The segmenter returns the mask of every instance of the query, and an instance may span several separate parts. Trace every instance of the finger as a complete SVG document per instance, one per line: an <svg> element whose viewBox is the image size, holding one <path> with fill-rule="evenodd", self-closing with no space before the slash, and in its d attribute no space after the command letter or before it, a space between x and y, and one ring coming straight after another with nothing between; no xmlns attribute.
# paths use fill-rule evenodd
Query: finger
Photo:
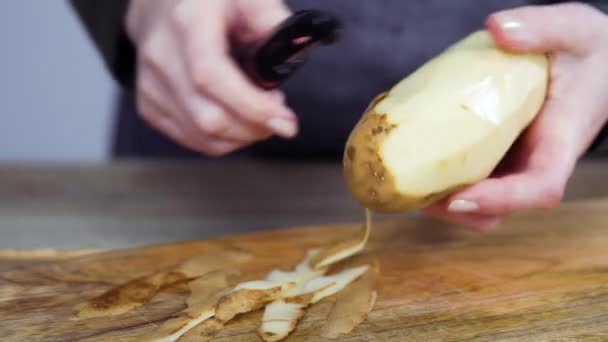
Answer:
<svg viewBox="0 0 608 342"><path fill-rule="evenodd" d="M577 153L579 157L585 153L606 122L608 115L608 99L605 94L608 87L608 72L604 71L607 55L589 58L570 70L570 75L563 75L563 82L556 76L550 91L550 97L547 108L557 116L561 112L563 117L567 116L569 120L563 119L562 128L576 135Z"/></svg>
<svg viewBox="0 0 608 342"><path fill-rule="evenodd" d="M202 97L195 95L193 91L185 89L184 93L189 98L191 110L194 122L198 126L207 134L214 137L249 143L267 139L272 135L266 129L251 125L237 118L234 114L225 112L222 108L211 101ZM273 91L268 93L271 95L271 100L279 104L284 104L284 95L279 91Z"/></svg>
<svg viewBox="0 0 608 342"><path fill-rule="evenodd" d="M194 63L191 71L193 84L197 92L202 96L208 96L223 106L240 120L252 125L274 133L285 138L292 138L298 133L297 117L287 107L272 100L272 97L257 88L242 74L240 70L228 56L220 56L216 59L209 59Z"/></svg>
<svg viewBox="0 0 608 342"><path fill-rule="evenodd" d="M551 208L559 204L578 158L582 155L606 120L606 107L604 97L599 92L606 87L602 77L597 77L597 65L585 63L574 67L577 71L565 82L559 75L550 90L549 97L541 112L521 138L520 147L526 157L522 167L502 177L490 178L454 195L449 200L445 211L503 215L523 210ZM554 73L561 73L559 62L555 61L553 67ZM564 67L572 71L573 66Z"/></svg>
<svg viewBox="0 0 608 342"><path fill-rule="evenodd" d="M467 227L476 231L487 231L495 229L505 218L500 216L468 214L459 214L449 213L444 210L444 207L438 204L425 209L424 212L432 216L447 222Z"/></svg>
<svg viewBox="0 0 608 342"><path fill-rule="evenodd" d="M200 132L196 128L188 118L179 114L180 108L171 95L167 85L161 81L159 75L144 69L139 74L137 86L137 98L138 110L146 122L168 136L176 142L190 149L213 156L219 156L233 151L245 145L246 143L215 138Z"/></svg>
<svg viewBox="0 0 608 342"><path fill-rule="evenodd" d="M546 175L546 172L539 172L535 170L526 170L525 172L500 178L489 178L453 196L448 203L447 212L459 214L471 213L477 215L509 215L515 212L534 209L546 209L551 208L559 204L563 195L565 185L564 176Z"/></svg>
<svg viewBox="0 0 608 342"><path fill-rule="evenodd" d="M140 83L151 89L147 89L148 95L165 104L167 112L180 120L192 136L197 135L203 135L225 140L248 143L265 138L269 135L266 130L247 124L211 101L197 94L191 86L184 64L174 62L180 57L173 54L175 52L167 52L167 48L172 48L175 43L168 36L168 31L158 33L145 47L141 55L140 70Z"/></svg>
<svg viewBox="0 0 608 342"><path fill-rule="evenodd" d="M228 111L210 99L196 93L195 89L188 83L181 82L175 86L179 89L177 96L180 100L193 123L197 127L205 134L213 137L240 142L249 144L269 138L272 134L268 129L250 123L241 119L236 115ZM268 93L271 101L280 105L284 105L284 95L279 91L272 91ZM183 77L178 78L182 81L186 76L184 71Z"/></svg>
<svg viewBox="0 0 608 342"><path fill-rule="evenodd" d="M148 123L151 127L161 132L167 136L172 140L194 150L198 150L185 139L186 135L181 127L181 124L175 120L170 114L151 98L144 94L139 94L137 97L137 108L138 112L144 121Z"/></svg>
<svg viewBox="0 0 608 342"><path fill-rule="evenodd" d="M222 156L230 153L244 146L244 144L239 142L229 141L201 135L193 135L188 132L188 128L181 123L177 121L152 99L143 97L138 106L143 119L147 122L154 128L162 132L174 141L194 151L200 152L210 156Z"/></svg>
<svg viewBox="0 0 608 342"><path fill-rule="evenodd" d="M215 101L239 119L257 127L262 128L286 138L290 138L296 135L298 128L296 115L284 105L272 100L273 96L254 85L242 72L229 54L229 48L226 23L218 16L209 16L211 20L199 20L183 23L179 27L182 32L184 49L188 62L188 75L194 88L199 95L209 97Z"/></svg>
<svg viewBox="0 0 608 342"><path fill-rule="evenodd" d="M252 143L267 138L270 134L266 129L251 125L243 120L239 120L236 115L227 112L221 107L209 99L204 98L198 95L192 94L191 96L183 95L188 98L183 100L187 102L188 114L193 126L203 134L222 139L248 143Z"/></svg>
<svg viewBox="0 0 608 342"><path fill-rule="evenodd" d="M488 18L486 25L497 43L505 48L521 52L532 52L545 53L557 51L567 51L577 55L584 55L589 54L597 41L597 34L605 19L601 13L590 6L578 3L569 3L560 5L542 6L527 6L495 13Z"/></svg>
<svg viewBox="0 0 608 342"><path fill-rule="evenodd" d="M246 145L246 144L238 142L230 141L208 137L202 149L203 152L209 156L215 157L219 157L227 155L240 149Z"/></svg>
<svg viewBox="0 0 608 342"><path fill-rule="evenodd" d="M152 70L142 65L138 73L137 86L137 95L138 111L145 120L155 128L166 134L175 141L189 148L202 153L201 146L204 146L204 139L193 134L193 125L183 116L179 105L176 101L171 88L166 82L168 78L163 74L164 70Z"/></svg>
<svg viewBox="0 0 608 342"><path fill-rule="evenodd" d="M544 111L533 123L522 138L523 149L530 153L520 170L500 177L486 179L462 191L451 196L447 201L446 211L454 213L471 213L485 215L508 215L518 211L537 209L547 209L556 206L561 200L568 180L572 172L578 156L578 146L582 138L578 135L579 131L576 127L577 111L568 112L570 108L555 100L547 104Z"/></svg>
<svg viewBox="0 0 608 342"><path fill-rule="evenodd" d="M179 106L175 102L173 97L169 95L171 91L166 84L165 79L161 72L150 67L150 63L146 60L140 60L138 67L136 85L136 97L137 111L144 120L153 127L169 136L173 140L180 143L184 142L186 134L183 128L184 124L175 113L179 110Z"/></svg>

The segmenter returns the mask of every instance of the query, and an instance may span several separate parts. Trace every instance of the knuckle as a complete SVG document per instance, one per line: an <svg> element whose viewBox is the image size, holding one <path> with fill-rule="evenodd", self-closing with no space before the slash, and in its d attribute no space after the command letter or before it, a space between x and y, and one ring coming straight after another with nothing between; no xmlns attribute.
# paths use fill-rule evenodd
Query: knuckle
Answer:
<svg viewBox="0 0 608 342"><path fill-rule="evenodd" d="M178 3L168 17L168 21L171 26L179 31L185 31L189 27L188 23L191 21L189 20L190 14L187 10L183 3Z"/></svg>
<svg viewBox="0 0 608 342"><path fill-rule="evenodd" d="M159 124L159 119L157 115L151 111L147 110L143 110L145 111L140 111L139 115L143 121L153 128L157 129L162 131L162 130Z"/></svg>
<svg viewBox="0 0 608 342"><path fill-rule="evenodd" d="M145 122L149 125L162 131L161 126L161 122L167 119L167 113L163 111L161 107L160 107L143 92L139 90L136 100L136 112L139 117Z"/></svg>
<svg viewBox="0 0 608 342"><path fill-rule="evenodd" d="M198 61L194 64L193 69L193 81L195 89L200 92L205 92L211 87L218 84L221 80L214 67L212 62L207 57L203 56L199 56Z"/></svg>
<svg viewBox="0 0 608 342"><path fill-rule="evenodd" d="M208 14L209 10L206 1L178 1L173 7L167 18L169 25L173 28L178 30L178 32L185 33L192 31L195 23L200 22L201 14Z"/></svg>
<svg viewBox="0 0 608 342"><path fill-rule="evenodd" d="M139 112L139 115L145 123L146 123L152 128L158 131L165 132L163 125L161 125L161 121L157 115L151 111L149 110L143 110Z"/></svg>
<svg viewBox="0 0 608 342"><path fill-rule="evenodd" d="M541 205L541 209L550 209L554 208L560 204L562 200L564 195L564 191L563 187L559 186L553 186L547 188L544 192L542 198Z"/></svg>
<svg viewBox="0 0 608 342"><path fill-rule="evenodd" d="M147 44L141 49L140 56L140 64L144 67L153 69L158 70L163 68L159 53L157 51L152 44Z"/></svg>
<svg viewBox="0 0 608 342"><path fill-rule="evenodd" d="M200 115L196 115L194 118L195 123L200 130L206 134L215 136L220 135L225 132L228 127L228 122L224 115L218 111L218 112L209 111Z"/></svg>
<svg viewBox="0 0 608 342"><path fill-rule="evenodd" d="M565 7L569 7L569 17L579 18L580 20L589 24L597 24L605 22L606 17L599 9L591 4L587 3L579 2L572 2L564 4Z"/></svg>
<svg viewBox="0 0 608 342"><path fill-rule="evenodd" d="M143 119L147 121L150 121L153 117L152 111L150 106L148 104L144 96L137 96L136 105L138 115Z"/></svg>
<svg viewBox="0 0 608 342"><path fill-rule="evenodd" d="M253 105L249 108L247 118L254 123L263 124L273 111L272 107L261 103L258 103Z"/></svg>
<svg viewBox="0 0 608 342"><path fill-rule="evenodd" d="M228 155L231 151L226 150L222 150L214 148L207 148L207 149L204 153L209 156L212 157L222 157Z"/></svg>
<svg viewBox="0 0 608 342"><path fill-rule="evenodd" d="M576 14L579 15L594 15L598 12L596 8L589 4L580 2L573 2L571 3L567 3L566 6L569 6L571 10L577 11Z"/></svg>
<svg viewBox="0 0 608 342"><path fill-rule="evenodd" d="M204 152L206 154L209 156L214 157L222 157L227 155L233 152L237 149L238 149L238 146L221 147L209 146L208 146Z"/></svg>

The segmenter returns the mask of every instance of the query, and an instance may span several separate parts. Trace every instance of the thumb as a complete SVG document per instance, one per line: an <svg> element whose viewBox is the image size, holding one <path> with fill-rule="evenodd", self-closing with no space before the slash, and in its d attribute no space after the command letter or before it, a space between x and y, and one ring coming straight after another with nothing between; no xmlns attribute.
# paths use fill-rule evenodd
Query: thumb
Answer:
<svg viewBox="0 0 608 342"><path fill-rule="evenodd" d="M602 13L588 5L577 3L568 3L559 5L543 6L528 6L497 12L488 18L486 25L498 45L504 48L518 52L524 52L545 53L557 51L566 51L576 55L587 55L593 47L597 33L606 19Z"/></svg>
<svg viewBox="0 0 608 342"><path fill-rule="evenodd" d="M241 1L241 17L243 29L238 38L241 42L251 42L262 38L266 36L271 32L283 21L291 15L290 9L286 6L282 0L256 0L254 1Z"/></svg>

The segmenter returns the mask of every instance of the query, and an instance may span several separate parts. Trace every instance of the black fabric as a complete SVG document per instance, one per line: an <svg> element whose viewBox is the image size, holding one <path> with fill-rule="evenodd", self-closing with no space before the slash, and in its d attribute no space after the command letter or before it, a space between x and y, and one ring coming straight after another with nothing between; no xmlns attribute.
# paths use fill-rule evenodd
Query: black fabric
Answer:
<svg viewBox="0 0 608 342"><path fill-rule="evenodd" d="M357 1L333 0L290 0L286 3L294 10L308 8L326 9L339 14L346 24L342 38L337 45L315 51L306 66L283 86L289 104L299 116L302 131L297 138L287 141L276 137L236 153L234 157L249 156L289 159L308 158L340 159L347 136L369 102L376 94L387 89L449 45L482 26L488 14L499 10L530 4L547 4L561 1L527 0L466 0L452 1L436 0L414 1L391 0ZM134 77L135 50L124 34L123 23L128 0L71 0L101 52L113 75L125 85L132 85ZM119 105L120 111L117 123L114 155L119 157L202 157L174 143L148 126L136 113L132 93L126 88ZM603 10L608 8L608 0L589 1ZM602 137L608 134L605 129L592 147L598 148Z"/></svg>
<svg viewBox="0 0 608 342"><path fill-rule="evenodd" d="M70 2L90 36L93 40L101 54L107 67L114 78L124 87L128 89L132 88L135 80L136 50L134 46L128 37L124 28L124 20L129 3L129 0L70 0Z"/></svg>

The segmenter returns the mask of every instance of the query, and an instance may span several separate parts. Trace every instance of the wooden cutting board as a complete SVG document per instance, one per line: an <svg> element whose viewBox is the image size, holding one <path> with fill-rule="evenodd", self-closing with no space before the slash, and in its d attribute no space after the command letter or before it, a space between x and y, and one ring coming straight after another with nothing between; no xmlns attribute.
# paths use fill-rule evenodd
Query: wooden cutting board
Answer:
<svg viewBox="0 0 608 342"><path fill-rule="evenodd" d="M377 303L366 321L339 341L559 341L579 340L608 341L608 201L569 203L553 211L516 216L495 232L480 234L425 218L413 218L376 224L366 253L374 255L380 263ZM74 306L128 280L161 271L199 254L218 248L233 247L249 251L256 256L242 271L254 277L278 267L288 268L296 263L308 248L322 246L341 239L360 224L308 227L266 232L207 241L197 241L63 258L38 258L34 260L6 255L0 263L0 341L135 341L183 308L187 290L179 286L160 293L148 305L119 316L82 319L75 317L72 311ZM334 298L329 298L311 307L297 329L287 341L320 341L319 332ZM261 314L257 312L243 316L230 323L215 341L260 341L255 332Z"/></svg>

